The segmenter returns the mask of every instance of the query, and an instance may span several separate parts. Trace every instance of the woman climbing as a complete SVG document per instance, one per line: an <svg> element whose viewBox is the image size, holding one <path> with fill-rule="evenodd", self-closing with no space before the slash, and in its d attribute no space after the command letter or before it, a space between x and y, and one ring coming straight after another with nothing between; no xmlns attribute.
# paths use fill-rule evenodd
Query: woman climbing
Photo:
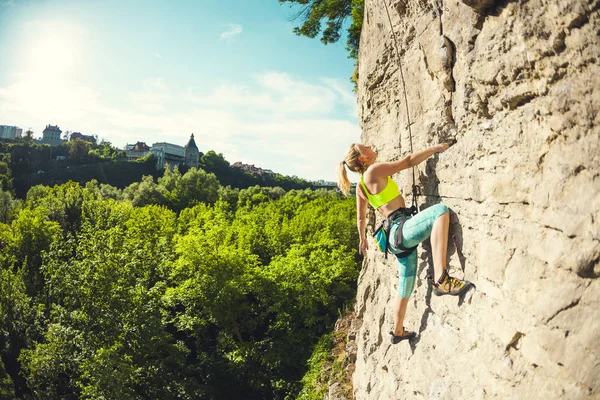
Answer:
<svg viewBox="0 0 600 400"><path fill-rule="evenodd" d="M440 153L448 149L448 144L440 144L409 155L395 162L376 162L377 153L367 146L359 144L352 144L346 153L343 161L337 166L338 186L345 195L349 194L350 186L345 167L362 175L356 190L357 212L357 222L360 238L360 252L365 256L367 248L366 227L366 211L368 202L381 214L390 226L387 247L391 253L396 254L399 265L398 297L395 306L394 327L391 333L391 340L393 344L416 337L416 332L406 331L403 324L409 298L414 288L417 269L417 255L414 249L419 243L431 236L434 270L434 276L432 280L434 295L460 295L469 288L465 282L450 276L446 269L446 261L449 225L449 211L445 205L437 204L424 210L412 217L406 206L404 200L391 176L399 171L415 166L436 153Z"/></svg>

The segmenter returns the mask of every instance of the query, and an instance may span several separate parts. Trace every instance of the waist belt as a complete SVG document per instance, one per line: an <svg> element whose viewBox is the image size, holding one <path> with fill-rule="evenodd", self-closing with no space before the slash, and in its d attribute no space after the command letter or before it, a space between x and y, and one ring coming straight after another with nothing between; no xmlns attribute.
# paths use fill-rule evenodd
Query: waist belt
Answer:
<svg viewBox="0 0 600 400"><path fill-rule="evenodd" d="M417 246L409 247L408 248L403 245L403 226L407 219L416 213L416 209L414 206L409 208L400 208L392 212L383 222L382 227L385 231L387 239L386 243L385 254L386 260L389 246L391 225L397 221L398 225L397 235L394 239L394 246L396 249L403 250L399 253L395 253L396 257L400 258L408 256L415 250Z"/></svg>
<svg viewBox="0 0 600 400"><path fill-rule="evenodd" d="M386 219L386 221L390 221L390 222L396 219L397 217L402 216L406 216L404 217L411 216L412 214L412 207L410 208L400 208L392 212Z"/></svg>

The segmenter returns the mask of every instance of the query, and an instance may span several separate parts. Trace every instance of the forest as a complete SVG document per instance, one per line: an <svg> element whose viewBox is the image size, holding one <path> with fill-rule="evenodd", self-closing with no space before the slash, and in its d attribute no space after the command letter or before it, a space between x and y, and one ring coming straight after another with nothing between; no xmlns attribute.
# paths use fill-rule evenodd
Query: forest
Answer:
<svg viewBox="0 0 600 400"><path fill-rule="evenodd" d="M167 169L156 181L151 175L122 189L92 180L83 185L73 182L53 186L33 185L22 200L4 189L0 194L0 398L95 399L280 399L311 398L310 379L303 378L313 349L332 333L333 324L354 298L359 267L354 203L334 191L292 190L255 186L244 189L221 185L215 174L193 168L184 173Z"/></svg>

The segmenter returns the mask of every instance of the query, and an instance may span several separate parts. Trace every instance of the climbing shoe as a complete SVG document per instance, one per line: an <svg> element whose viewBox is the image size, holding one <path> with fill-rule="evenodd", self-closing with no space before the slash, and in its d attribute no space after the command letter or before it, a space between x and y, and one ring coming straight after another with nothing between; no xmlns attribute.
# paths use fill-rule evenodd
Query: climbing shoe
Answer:
<svg viewBox="0 0 600 400"><path fill-rule="evenodd" d="M403 326L403 334L398 336L394 335L393 331L390 331L391 338L391 342L392 344L396 344L402 341L407 340L411 340L416 337L416 333L411 331L407 331Z"/></svg>
<svg viewBox="0 0 600 400"><path fill-rule="evenodd" d="M433 277L431 277L433 285L433 291L436 296L449 295L457 296L463 294L469 287L469 283L462 280L451 277L445 269L438 282L435 282Z"/></svg>

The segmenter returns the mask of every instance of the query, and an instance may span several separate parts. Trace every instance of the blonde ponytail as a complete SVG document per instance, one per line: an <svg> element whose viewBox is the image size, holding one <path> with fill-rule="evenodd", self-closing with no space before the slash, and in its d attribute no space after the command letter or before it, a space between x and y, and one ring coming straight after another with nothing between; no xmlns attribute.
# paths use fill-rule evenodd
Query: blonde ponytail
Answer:
<svg viewBox="0 0 600 400"><path fill-rule="evenodd" d="M343 194L347 196L350 190L351 186L350 182L347 176L346 165L351 171L362 174L365 170L364 166L359 160L360 153L358 148L358 144L354 143L349 147L346 153L343 161L337 165L337 183L339 188Z"/></svg>
<svg viewBox="0 0 600 400"><path fill-rule="evenodd" d="M345 161L343 161L338 164L337 169L337 183L338 187L342 193L346 196L347 196L350 190L351 186L349 179L348 179L346 170L345 165Z"/></svg>

